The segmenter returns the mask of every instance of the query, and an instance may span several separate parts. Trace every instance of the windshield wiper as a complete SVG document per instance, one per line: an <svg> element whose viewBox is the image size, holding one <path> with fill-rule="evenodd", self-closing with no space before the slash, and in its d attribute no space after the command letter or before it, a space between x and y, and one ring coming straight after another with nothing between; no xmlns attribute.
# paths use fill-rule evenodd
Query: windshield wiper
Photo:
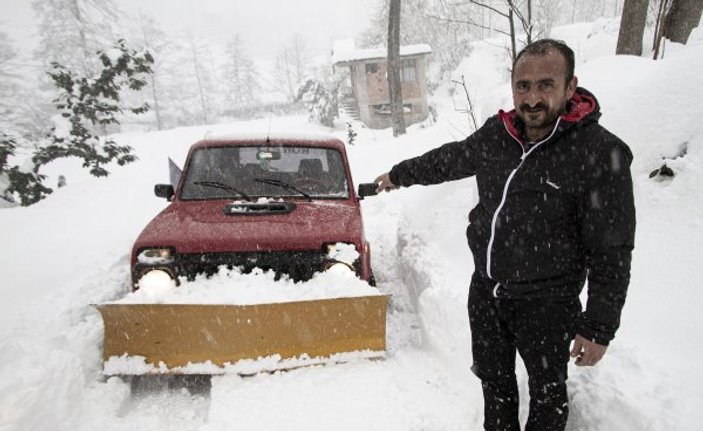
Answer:
<svg viewBox="0 0 703 431"><path fill-rule="evenodd" d="M254 181L262 183L281 187L287 190L291 190L296 192L301 195L310 200L312 200L312 198L309 194L290 184L279 180L266 178L253 178Z"/></svg>
<svg viewBox="0 0 703 431"><path fill-rule="evenodd" d="M209 187L217 188L225 190L232 191L245 198L246 200L251 201L251 197L245 193L234 187L221 182L213 181L193 181L193 184L198 185Z"/></svg>

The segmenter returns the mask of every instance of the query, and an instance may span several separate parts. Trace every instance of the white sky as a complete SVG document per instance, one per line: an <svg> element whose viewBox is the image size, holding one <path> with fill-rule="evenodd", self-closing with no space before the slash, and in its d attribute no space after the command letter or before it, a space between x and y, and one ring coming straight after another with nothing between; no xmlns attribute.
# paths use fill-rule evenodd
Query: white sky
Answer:
<svg viewBox="0 0 703 431"><path fill-rule="evenodd" d="M289 42L296 33L302 35L311 49L318 50L330 50L335 39L352 37L365 28L368 21L368 5L373 3L369 0L235 0L180 0L176 1L164 0L120 0L123 9L137 11L141 9L151 15L161 17L163 26L168 30L192 29L194 33L210 36L218 40L225 41L238 32L252 51L267 54L277 51L278 47Z"/></svg>
<svg viewBox="0 0 703 431"><path fill-rule="evenodd" d="M238 32L249 52L266 56L273 55L297 33L303 37L309 49L318 52L330 51L334 40L353 37L367 27L369 15L373 10L374 0L161 0L120 0L115 1L124 12L135 15L142 11L158 20L167 34L189 30L196 35L203 36L215 42L225 42ZM0 7L3 12L0 22L0 31L7 33L13 41L26 47L32 47L36 30L34 16L29 0L0 0Z"/></svg>

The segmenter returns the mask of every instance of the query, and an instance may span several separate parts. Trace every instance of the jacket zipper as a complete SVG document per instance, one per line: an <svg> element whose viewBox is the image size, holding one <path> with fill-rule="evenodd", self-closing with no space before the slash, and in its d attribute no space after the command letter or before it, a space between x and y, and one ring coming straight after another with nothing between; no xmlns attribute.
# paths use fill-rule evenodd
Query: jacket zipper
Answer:
<svg viewBox="0 0 703 431"><path fill-rule="evenodd" d="M491 259L493 244L494 244L497 219L506 201L509 187L515 175L529 155L539 146L553 137L557 129L561 119L559 116L552 131L548 137L537 143L530 149L526 152L522 143L519 138L513 135L504 123L504 126L509 135L520 145L523 153L517 166L513 169L508 177L504 186L501 201L496 210L493 216L491 226L491 234L486 252L487 254L486 264L487 274L489 278L493 278L491 269L492 259Z"/></svg>

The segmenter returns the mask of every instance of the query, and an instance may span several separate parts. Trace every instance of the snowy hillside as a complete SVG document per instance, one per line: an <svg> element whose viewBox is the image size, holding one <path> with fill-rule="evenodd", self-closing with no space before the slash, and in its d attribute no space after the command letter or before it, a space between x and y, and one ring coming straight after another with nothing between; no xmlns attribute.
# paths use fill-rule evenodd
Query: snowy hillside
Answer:
<svg viewBox="0 0 703 431"><path fill-rule="evenodd" d="M213 376L209 390L135 388L117 378L104 379L101 374L102 321L90 304L119 299L128 293L129 254L133 241L144 226L167 202L152 195L153 184L168 182L167 156L182 164L189 145L207 134L268 130L268 119L147 133L126 133L115 137L120 143L133 146L141 160L124 168L115 168L107 179L90 178L75 162L63 161L50 166L50 175L66 174L68 185L33 207L0 209L0 329L0 430L135 430L481 430L482 400L479 381L470 372L470 340L466 304L472 261L464 236L468 212L476 200L473 179L431 187L414 187L363 200L365 228L372 247L372 262L380 290L393 295L388 321L388 357L383 361L353 361L342 365L314 367L244 378L236 375ZM554 29L554 35L577 47L579 84L598 96L603 112L602 123L629 144L635 156L633 165L638 223L632 281L620 331L599 366L587 369L570 366L571 431L698 430L703 422L703 370L696 361L703 355L703 297L700 292L703 269L699 252L703 249L703 97L703 30L695 30L687 47L668 45L665 60L612 56L618 30L599 22ZM408 134L395 140L389 130L373 131L357 127L356 144L347 147L356 183L371 181L398 161L462 136L469 129L466 115L453 112L450 96L435 94L439 115L437 124L411 127ZM455 74L464 75L479 98L481 120L511 103L506 73L508 66L500 48L479 43ZM301 117L273 118L271 132L324 131ZM671 179L648 178L664 161L677 174ZM521 389L526 391L526 376L520 365L517 370ZM333 133L346 141L346 131L341 123ZM521 420L526 418L527 398L521 398Z"/></svg>

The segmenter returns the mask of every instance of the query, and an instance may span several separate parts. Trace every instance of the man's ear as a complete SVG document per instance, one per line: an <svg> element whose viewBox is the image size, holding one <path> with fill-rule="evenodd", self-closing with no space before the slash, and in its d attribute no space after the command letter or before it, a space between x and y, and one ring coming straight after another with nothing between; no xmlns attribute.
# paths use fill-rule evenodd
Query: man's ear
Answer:
<svg viewBox="0 0 703 431"><path fill-rule="evenodd" d="M566 90L567 100L570 100L573 96L575 92L578 85L578 78L575 76L573 76L569 83L568 82Z"/></svg>

